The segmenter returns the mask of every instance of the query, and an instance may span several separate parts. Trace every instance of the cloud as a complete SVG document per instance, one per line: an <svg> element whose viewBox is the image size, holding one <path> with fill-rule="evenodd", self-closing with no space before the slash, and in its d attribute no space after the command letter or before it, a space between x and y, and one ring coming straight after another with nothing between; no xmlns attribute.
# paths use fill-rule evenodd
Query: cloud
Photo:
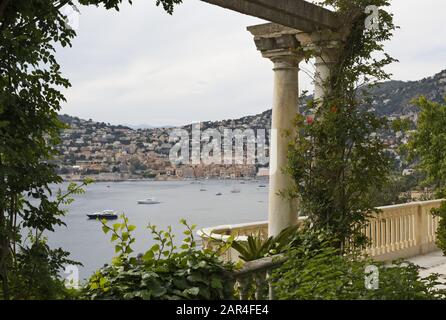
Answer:
<svg viewBox="0 0 446 320"><path fill-rule="evenodd" d="M59 51L58 56L63 69L74 86L65 92L69 102L63 107L63 112L85 118L114 123L165 125L179 125L201 120L213 120L239 117L264 111L271 106L273 81L272 63L262 57L256 49L251 35L246 30L246 26L265 22L258 19L233 12L198 1L188 1L177 7L174 15L170 16L154 5L154 1L138 0L133 6L125 5L119 13L93 7L82 7L78 35L72 48ZM391 54L402 61L389 69L397 79L413 80L434 74L444 67L445 48L438 44L441 28L441 14L446 10L446 4L436 0L425 0L421 6L418 0L392 0L397 22L402 28L387 47ZM312 90L311 78L300 72L300 90ZM301 65L307 69L312 67Z"/></svg>

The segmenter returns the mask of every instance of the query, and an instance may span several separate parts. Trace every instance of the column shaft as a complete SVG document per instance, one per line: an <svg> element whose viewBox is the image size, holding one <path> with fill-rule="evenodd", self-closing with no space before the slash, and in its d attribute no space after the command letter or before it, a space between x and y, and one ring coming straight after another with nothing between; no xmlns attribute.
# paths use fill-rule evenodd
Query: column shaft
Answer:
<svg viewBox="0 0 446 320"><path fill-rule="evenodd" d="M314 98L317 102L318 101L322 100L327 94L330 90L328 82L331 76L331 73L333 68L337 62L337 58L334 53L330 52L330 54L321 50L322 52L320 56L316 56L315 67L315 78L314 85L315 83Z"/></svg>
<svg viewBox="0 0 446 320"><path fill-rule="evenodd" d="M274 94L272 112L272 120L270 154L270 174L269 197L269 236L277 236L282 230L297 223L297 207L295 201L285 198L278 193L282 191L287 191L294 181L282 170L287 166L288 162L287 154L290 140L294 138L295 130L293 123L298 111L298 60L294 57L290 56L285 58L283 57L277 60L273 60L275 64L274 71Z"/></svg>

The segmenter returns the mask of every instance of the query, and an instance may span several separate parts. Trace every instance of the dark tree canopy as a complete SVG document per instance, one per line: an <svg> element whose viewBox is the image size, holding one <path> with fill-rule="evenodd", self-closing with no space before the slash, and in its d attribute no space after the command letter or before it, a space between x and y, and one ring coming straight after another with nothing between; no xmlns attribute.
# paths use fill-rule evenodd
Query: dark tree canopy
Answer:
<svg viewBox="0 0 446 320"><path fill-rule="evenodd" d="M70 87L68 79L64 78L54 55L56 45L69 46L76 33L68 24L64 11L64 6L87 5L95 5L117 10L126 1L118 0L82 0L78 1L64 0L0 0L0 279L2 286L0 290L0 298L54 298L48 285L56 276L69 254L60 249L52 250L47 246L42 235L44 231L53 231L54 226L63 224L61 219L64 213L59 206L70 201L68 196L58 192L54 200L50 186L61 182L61 178L56 174L54 160L58 155L54 147L59 141L59 132L64 126L59 120L57 115L65 99L60 89ZM171 14L175 4L181 3L181 0L153 0L156 5L161 5L167 13ZM67 194L79 193L81 188L71 185ZM38 273L32 274L26 269L30 264L39 266L32 267ZM21 235L26 234L26 230L30 230L32 237L23 240ZM29 245L24 245L24 240L31 240ZM37 254L39 259L35 260Z"/></svg>

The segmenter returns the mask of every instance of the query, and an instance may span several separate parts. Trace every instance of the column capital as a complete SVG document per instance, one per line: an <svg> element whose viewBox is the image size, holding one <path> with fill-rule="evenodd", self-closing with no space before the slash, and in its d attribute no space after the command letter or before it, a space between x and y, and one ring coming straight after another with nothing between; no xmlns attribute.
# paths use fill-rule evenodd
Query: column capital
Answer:
<svg viewBox="0 0 446 320"><path fill-rule="evenodd" d="M302 47L295 35L301 31L290 28L274 24L265 24L256 26L248 27L248 29L254 36L254 41L258 50L262 53L262 56L271 60L275 65L275 70L292 68L297 69L299 64L304 59L304 52Z"/></svg>
<svg viewBox="0 0 446 320"><path fill-rule="evenodd" d="M316 59L315 65L322 64L328 65L333 64L338 62L343 46L346 40L346 34L329 30L322 30L309 33L300 33L296 35L297 38L301 43L305 52L310 52Z"/></svg>
<svg viewBox="0 0 446 320"><path fill-rule="evenodd" d="M289 50L279 49L281 50L267 51L262 53L262 56L271 60L274 64L274 70L295 69L299 69L299 63L304 59L304 54L299 50Z"/></svg>

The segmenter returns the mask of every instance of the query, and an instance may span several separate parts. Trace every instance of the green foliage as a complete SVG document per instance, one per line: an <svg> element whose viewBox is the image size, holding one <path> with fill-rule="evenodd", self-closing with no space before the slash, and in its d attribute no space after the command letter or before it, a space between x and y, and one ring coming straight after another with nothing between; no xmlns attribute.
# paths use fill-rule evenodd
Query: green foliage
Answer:
<svg viewBox="0 0 446 320"><path fill-rule="evenodd" d="M71 298L72 294L65 287L64 281L59 277L59 273L63 270L66 265L80 265L80 263L68 259L69 254L61 249L50 249L45 238L41 238L37 239L29 234L30 245L21 245L15 257L14 267L12 270L10 281L10 288L12 299L28 300L33 299L62 299Z"/></svg>
<svg viewBox="0 0 446 320"><path fill-rule="evenodd" d="M444 198L446 194L446 105L430 101L426 97L422 96L414 101L420 110L418 118L417 128L414 133L410 136L409 141L405 151L408 151L409 160L417 162L416 168L426 177L422 184L434 190L435 198ZM440 208L432 210L432 213L441 218L439 224L437 231L437 245L446 254L446 204L442 204Z"/></svg>
<svg viewBox="0 0 446 320"><path fill-rule="evenodd" d="M148 228L156 242L148 251L136 257L131 256L132 251L131 246L135 239L130 235L136 226L129 225L126 217L122 215L123 223L117 223L110 227L103 220L103 231L111 234L111 241L116 242L115 249L118 255L112 260L112 264L97 271L89 280L84 290L84 297L91 299L145 299L149 300L194 299L226 299L232 297L234 283L228 280L226 273L232 270L233 265L222 262L219 257L220 251L200 250L197 246L193 233L196 225L189 226L184 220L180 221L186 229L184 233L185 237L179 249L174 243L174 238L170 226L167 231L159 230L150 224Z"/></svg>
<svg viewBox="0 0 446 320"><path fill-rule="evenodd" d="M440 218L439 224L436 233L436 243L438 247L442 250L444 255L446 256L446 202L443 202L439 208L433 209L432 210L432 214Z"/></svg>
<svg viewBox="0 0 446 320"><path fill-rule="evenodd" d="M297 227L289 227L281 232L280 234L275 237L270 237L266 239L262 238L259 233L257 236L250 235L247 237L247 241L239 241L235 240L230 242L232 247L240 253L239 258L246 262L255 260L269 256L275 255L280 253L284 251L289 245L295 234L297 230Z"/></svg>
<svg viewBox="0 0 446 320"><path fill-rule="evenodd" d="M79 0L79 2L83 5L97 5L101 4L107 9L115 9L115 10L119 11L119 7L122 3L127 1L119 0ZM157 6L162 5L163 8L167 13L172 14L174 9L174 5L182 3L182 0L156 0L155 3ZM65 0L67 1L61 1L72 5L73 1L69 1ZM128 0L128 3L132 4L132 0Z"/></svg>
<svg viewBox="0 0 446 320"><path fill-rule="evenodd" d="M381 188L386 182L390 167L390 159L384 151L384 144L377 134L381 130L386 127L386 120L368 112L362 107L370 102L366 89L378 82L389 78L388 74L383 71L383 67L395 60L383 52L383 42L390 39L395 28L391 15L381 8L379 18L379 30L365 29L365 8L370 5L385 7L389 5L389 1L379 0L327 0L322 3L330 6L345 17L346 38L339 50L339 62L332 68L330 76L324 84L325 97L319 101L308 101L306 113L315 115L311 119L301 116L297 116L296 123L299 133L295 141L290 147L288 172L295 181L295 187L287 193L299 199L303 215L307 215L316 228L330 229L339 241L337 246L341 248L348 241L357 246L363 246L367 240L361 231L370 213L375 212L372 191Z"/></svg>
<svg viewBox="0 0 446 320"><path fill-rule="evenodd" d="M426 97L422 96L412 102L420 109L418 118L417 127L414 133L410 136L407 150L409 153L409 159L413 161L418 161L417 169L425 175L425 179L424 184L431 187L441 194L446 187L446 157L444 156L446 153L446 104L441 104L429 101Z"/></svg>
<svg viewBox="0 0 446 320"><path fill-rule="evenodd" d="M309 248L304 245L295 247L287 253L288 260L273 273L273 286L278 299L309 300L405 300L428 299L446 299L446 291L435 288L439 284L437 275L432 275L426 278L420 278L418 273L420 268L412 264L398 261L389 266L371 260L360 258L356 255L341 255L339 249L332 247L327 242L318 248ZM377 268L377 281L372 278L374 271L370 266ZM376 284L376 287L367 288L365 284Z"/></svg>
<svg viewBox="0 0 446 320"><path fill-rule="evenodd" d="M406 203L411 201L412 199L411 191L418 187L419 183L419 178L415 175L411 175L403 176L399 172L391 174L387 180L379 188L377 187L372 188L370 192L370 196L373 206L383 206Z"/></svg>
<svg viewBox="0 0 446 320"><path fill-rule="evenodd" d="M61 219L66 210L60 208L61 205L70 205L74 200L72 196L84 192L83 187L92 182L86 179L82 184L70 183L66 191L57 190L54 200L50 200L51 192L39 200L45 203L35 211L30 211L38 207L33 207L31 196L18 198L22 211L15 212L10 218L13 227L9 229L8 238L10 245L5 258L2 272L8 271L9 275L0 292L0 297L7 299L55 299L69 296L69 291L65 289L63 282L60 278L60 274L65 265L82 265L79 263L68 259L69 253L60 248L52 249L48 246L46 239L43 235L46 230L53 230L53 225L65 225ZM21 233L27 231L29 236L22 238ZM44 214L38 210L49 210ZM23 220L18 223L17 218Z"/></svg>
<svg viewBox="0 0 446 320"><path fill-rule="evenodd" d="M407 131L411 129L413 125L411 120L409 119L403 119L399 118L401 119L397 119L392 122L392 127L393 131L397 132L399 131L403 132Z"/></svg>
<svg viewBox="0 0 446 320"><path fill-rule="evenodd" d="M22 287L10 282L25 275L17 275L17 272L37 273L25 270L23 266L31 267L25 261L37 261L41 264L35 270L49 269L52 277L57 277L52 267L43 265L58 255L60 261L64 261L65 254L59 254L47 248L43 250L41 234L45 231L53 231L55 226L63 224L61 218L64 212L59 206L69 199L58 193L55 201L49 185L61 183L61 178L57 175L54 161L58 155L54 146L59 143L59 132L64 126L58 119L57 113L65 99L60 90L70 87L69 81L62 76L60 67L55 58L55 48L59 45L63 47L70 46L75 33L66 22L67 18L63 12L63 7L69 5L73 6L75 1L67 0L0 0L0 265L1 295L5 300L14 297L24 297L39 298L37 291L31 293L11 291ZM124 0L80 0L81 5L102 5L108 9L118 9ZM21 239L22 229L32 230L36 239L30 247L25 248ZM181 3L181 0L156 0L155 5L161 5L168 13L172 13L174 4ZM48 277L44 276L39 285L30 280L36 288L44 284ZM27 256L38 253L44 254L45 258L35 258ZM68 193L73 194L77 190L75 186L70 186ZM45 293L41 298L49 296Z"/></svg>

